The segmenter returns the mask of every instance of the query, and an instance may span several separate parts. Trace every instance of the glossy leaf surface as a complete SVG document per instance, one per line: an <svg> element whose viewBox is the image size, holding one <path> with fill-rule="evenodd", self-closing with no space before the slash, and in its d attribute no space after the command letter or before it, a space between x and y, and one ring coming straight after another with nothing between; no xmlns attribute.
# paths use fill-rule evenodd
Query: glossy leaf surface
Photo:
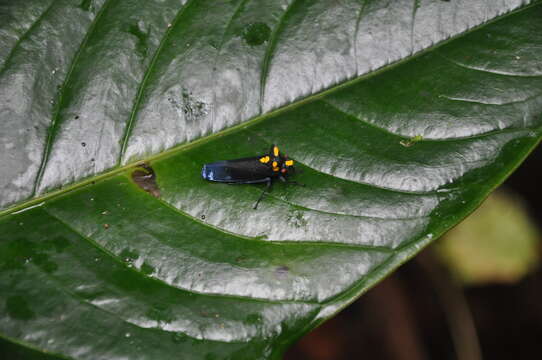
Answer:
<svg viewBox="0 0 542 360"><path fill-rule="evenodd" d="M495 1L311 1L31 0L4 2L0 7L0 147L2 216L0 226L0 350L26 358L147 359L179 357L190 359L263 359L280 357L286 346L350 302L473 210L525 158L542 136L542 2L507 0ZM262 188L250 185L234 186L204 182L200 175L202 163L262 154L275 142L296 161L296 180L308 186L302 188L278 183L256 212L251 209Z"/></svg>

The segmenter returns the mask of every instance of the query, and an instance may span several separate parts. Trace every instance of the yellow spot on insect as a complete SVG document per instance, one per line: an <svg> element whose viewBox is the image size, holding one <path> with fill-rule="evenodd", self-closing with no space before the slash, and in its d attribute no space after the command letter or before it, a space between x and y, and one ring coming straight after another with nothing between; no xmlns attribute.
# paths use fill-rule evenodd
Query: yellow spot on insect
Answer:
<svg viewBox="0 0 542 360"><path fill-rule="evenodd" d="M274 167L273 170L273 171L278 172L279 170L279 168L278 167Z"/></svg>
<svg viewBox="0 0 542 360"><path fill-rule="evenodd" d="M277 146L274 146L273 150L274 156L279 156L279 150Z"/></svg>
<svg viewBox="0 0 542 360"><path fill-rule="evenodd" d="M264 163L264 164L269 162L270 161L270 157L268 156L266 156L261 158L258 160L262 163Z"/></svg>
<svg viewBox="0 0 542 360"><path fill-rule="evenodd" d="M288 166L293 166L294 162L293 160L288 160L284 163Z"/></svg>
<svg viewBox="0 0 542 360"><path fill-rule="evenodd" d="M275 161L274 160L272 164L275 169L278 165L279 164Z"/></svg>

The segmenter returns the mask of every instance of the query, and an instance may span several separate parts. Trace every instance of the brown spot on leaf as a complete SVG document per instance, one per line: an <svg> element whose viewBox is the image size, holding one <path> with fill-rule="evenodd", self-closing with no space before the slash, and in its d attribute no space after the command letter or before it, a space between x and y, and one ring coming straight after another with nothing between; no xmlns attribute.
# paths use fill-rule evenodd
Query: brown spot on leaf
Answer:
<svg viewBox="0 0 542 360"><path fill-rule="evenodd" d="M153 196L159 199L160 195L160 191L157 184L156 179L156 175L154 171L150 165L143 163L134 171L132 173L132 179L139 187Z"/></svg>
<svg viewBox="0 0 542 360"><path fill-rule="evenodd" d="M279 266L275 269L275 273L277 277L285 277L288 273L290 269L289 268L288 266L282 265L283 266Z"/></svg>

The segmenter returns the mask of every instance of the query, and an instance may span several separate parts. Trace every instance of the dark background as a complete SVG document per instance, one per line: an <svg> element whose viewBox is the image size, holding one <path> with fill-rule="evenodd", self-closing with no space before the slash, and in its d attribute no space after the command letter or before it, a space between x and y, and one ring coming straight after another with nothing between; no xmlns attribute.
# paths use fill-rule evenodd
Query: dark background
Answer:
<svg viewBox="0 0 542 360"><path fill-rule="evenodd" d="M336 316L305 336L286 353L285 360L352 360L356 359L397 360L453 359L466 360L490 359L495 360L542 359L540 344L542 339L542 266L515 285L495 285L464 288L453 282L448 274L429 247ZM516 192L526 204L531 218L541 229L542 213L542 170L542 148L540 145L511 176L505 183L506 187Z"/></svg>

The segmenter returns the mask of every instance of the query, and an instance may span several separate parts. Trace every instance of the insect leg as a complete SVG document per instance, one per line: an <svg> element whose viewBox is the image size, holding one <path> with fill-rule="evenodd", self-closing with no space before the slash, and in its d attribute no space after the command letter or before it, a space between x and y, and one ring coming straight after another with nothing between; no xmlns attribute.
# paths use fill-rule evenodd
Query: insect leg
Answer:
<svg viewBox="0 0 542 360"><path fill-rule="evenodd" d="M305 187L305 184L302 184L296 181L290 181L285 178L286 177L280 176L279 179L283 182L287 184L292 184L300 186Z"/></svg>
<svg viewBox="0 0 542 360"><path fill-rule="evenodd" d="M272 181L270 177L267 182L266 188L264 189L254 206L253 209L257 210L258 205L262 199L265 194L270 190L272 183Z"/></svg>
<svg viewBox="0 0 542 360"><path fill-rule="evenodd" d="M292 184L304 187L307 185L298 182L296 181L286 181L287 184Z"/></svg>

